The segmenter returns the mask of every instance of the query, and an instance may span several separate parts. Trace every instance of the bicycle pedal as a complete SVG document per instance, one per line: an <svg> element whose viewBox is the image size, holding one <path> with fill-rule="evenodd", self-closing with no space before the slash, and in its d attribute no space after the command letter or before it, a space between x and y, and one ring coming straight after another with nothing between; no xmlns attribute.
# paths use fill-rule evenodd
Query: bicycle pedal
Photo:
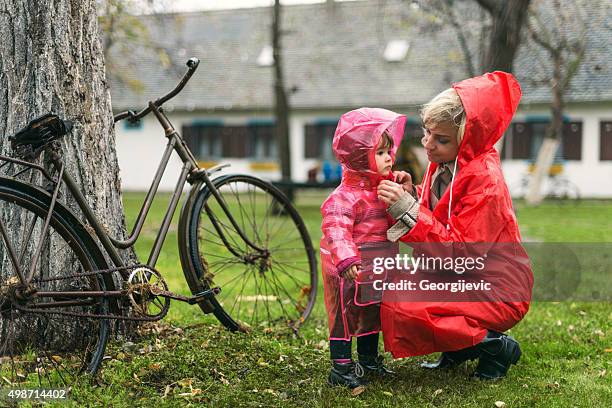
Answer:
<svg viewBox="0 0 612 408"><path fill-rule="evenodd" d="M189 299L188 303L191 304L195 304L212 298L217 295L221 292L221 288L219 287L215 287L202 292L200 292L194 295Z"/></svg>

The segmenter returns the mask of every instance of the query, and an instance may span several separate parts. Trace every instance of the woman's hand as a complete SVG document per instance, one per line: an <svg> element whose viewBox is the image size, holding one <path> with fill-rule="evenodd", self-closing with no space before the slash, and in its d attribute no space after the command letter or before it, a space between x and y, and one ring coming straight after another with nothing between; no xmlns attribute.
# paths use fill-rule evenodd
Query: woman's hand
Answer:
<svg viewBox="0 0 612 408"><path fill-rule="evenodd" d="M358 265L352 265L350 268L346 269L343 273L344 278L350 281L353 281L357 276L361 267Z"/></svg>
<svg viewBox="0 0 612 408"><path fill-rule="evenodd" d="M393 205L394 203L398 201L403 194L406 194L406 191L403 186L397 183L388 180L384 180L380 182L378 187L377 194L379 199L389 206Z"/></svg>
<svg viewBox="0 0 612 408"><path fill-rule="evenodd" d="M405 191L411 194L413 194L413 189L414 189L411 175L408 173L404 171L394 171L393 174L395 177L396 183L401 184L404 190Z"/></svg>

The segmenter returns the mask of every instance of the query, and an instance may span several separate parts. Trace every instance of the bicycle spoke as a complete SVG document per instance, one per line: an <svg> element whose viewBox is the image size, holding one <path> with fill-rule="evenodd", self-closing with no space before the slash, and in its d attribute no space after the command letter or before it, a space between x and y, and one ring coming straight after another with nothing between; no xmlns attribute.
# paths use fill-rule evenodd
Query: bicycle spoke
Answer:
<svg viewBox="0 0 612 408"><path fill-rule="evenodd" d="M277 266L279 270L279 271L283 273L295 283L297 287L302 287L306 284L302 282L298 282L295 277L286 271L282 266L277 263L275 266Z"/></svg>
<svg viewBox="0 0 612 408"><path fill-rule="evenodd" d="M255 327L306 318L312 308L316 289L316 276L313 269L315 260L304 224L293 211L289 202L265 183L248 176L229 176L221 179L216 185L236 223L245 238L241 236L231 222L231 218L220 211L213 196L209 195L197 210L200 217L197 230L198 252L202 259L210 259L214 263L208 264L195 258L194 262L202 262L202 271L210 271L214 285L221 287L221 293L215 299L219 304L214 314L227 326L234 329L241 329L241 323ZM247 240L266 251L260 253L251 249ZM304 298L304 287L312 288L312 292L307 292L308 298ZM224 236L223 241L213 223L218 223L218 228ZM203 211L204 205L209 207L211 214ZM241 268L240 263L250 263ZM240 252L241 256L237 257L235 252Z"/></svg>

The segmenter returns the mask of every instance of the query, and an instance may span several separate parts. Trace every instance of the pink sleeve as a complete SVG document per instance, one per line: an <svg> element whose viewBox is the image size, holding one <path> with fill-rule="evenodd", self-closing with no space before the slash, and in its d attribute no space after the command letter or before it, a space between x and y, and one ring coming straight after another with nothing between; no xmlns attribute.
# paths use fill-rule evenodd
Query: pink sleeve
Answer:
<svg viewBox="0 0 612 408"><path fill-rule="evenodd" d="M359 263L359 255L357 247L353 240L352 234L355 217L355 210L351 199L342 195L334 195L324 203L321 210L323 219L322 224L322 228L323 238L331 255L333 264L337 267L339 272L341 272L353 264Z"/></svg>

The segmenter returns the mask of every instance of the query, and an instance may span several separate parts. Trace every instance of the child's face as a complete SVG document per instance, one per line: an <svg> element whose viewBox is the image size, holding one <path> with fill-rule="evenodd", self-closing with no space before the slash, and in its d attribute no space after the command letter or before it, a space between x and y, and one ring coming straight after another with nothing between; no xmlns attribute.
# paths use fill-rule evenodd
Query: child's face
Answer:
<svg viewBox="0 0 612 408"><path fill-rule="evenodd" d="M440 123L442 124L433 124L425 125L424 130L424 136L421 141L426 151L429 160L438 164L453 161L458 155L457 130L452 124Z"/></svg>
<svg viewBox="0 0 612 408"><path fill-rule="evenodd" d="M393 164L392 153L392 146L385 146L384 139L383 137L376 150L375 158L378 174L383 175L387 175L391 170Z"/></svg>

